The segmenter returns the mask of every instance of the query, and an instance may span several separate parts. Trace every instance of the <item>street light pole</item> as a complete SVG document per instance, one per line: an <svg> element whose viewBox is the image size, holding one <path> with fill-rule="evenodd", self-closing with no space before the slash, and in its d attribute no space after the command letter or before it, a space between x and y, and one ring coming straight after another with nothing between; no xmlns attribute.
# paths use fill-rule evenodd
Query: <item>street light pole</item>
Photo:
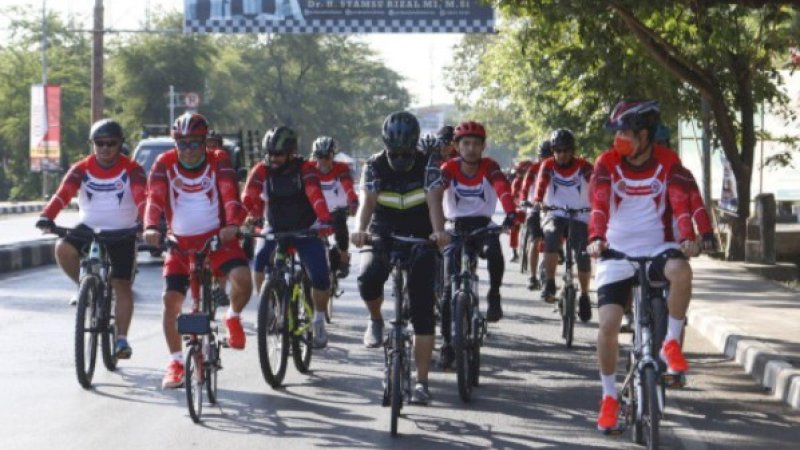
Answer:
<svg viewBox="0 0 800 450"><path fill-rule="evenodd" d="M103 116L104 93L103 88L103 53L104 55L103 40L104 35L103 28L103 19L104 9L102 0L95 0L94 12L93 43L91 71L91 119L92 123L100 120Z"/></svg>

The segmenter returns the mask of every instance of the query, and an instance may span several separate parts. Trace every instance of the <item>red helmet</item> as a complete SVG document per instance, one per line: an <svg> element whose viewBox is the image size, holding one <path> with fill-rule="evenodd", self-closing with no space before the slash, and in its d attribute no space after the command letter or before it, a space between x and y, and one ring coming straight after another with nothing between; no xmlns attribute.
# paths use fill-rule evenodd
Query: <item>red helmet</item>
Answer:
<svg viewBox="0 0 800 450"><path fill-rule="evenodd" d="M486 133L485 129L482 124L474 121L466 121L458 125L455 129L454 137L454 141L459 141L463 137L468 136L472 136L479 137L486 140Z"/></svg>
<svg viewBox="0 0 800 450"><path fill-rule="evenodd" d="M173 139L178 139L184 137L198 136L205 137L209 130L208 122L204 116L200 114L187 112L178 117L172 126L171 135Z"/></svg>

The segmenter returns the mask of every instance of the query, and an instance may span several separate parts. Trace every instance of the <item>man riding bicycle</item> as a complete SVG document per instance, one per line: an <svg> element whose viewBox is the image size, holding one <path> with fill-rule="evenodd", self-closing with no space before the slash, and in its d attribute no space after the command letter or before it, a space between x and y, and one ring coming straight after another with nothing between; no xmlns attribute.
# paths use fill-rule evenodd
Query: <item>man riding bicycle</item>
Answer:
<svg viewBox="0 0 800 450"><path fill-rule="evenodd" d="M589 182L592 172L592 165L583 158L575 156L575 137L569 129L557 129L551 135L550 146L554 156L542 162L533 198L536 205L576 209L589 208ZM588 292L591 275L591 262L585 251L587 240L587 228L588 214L581 213L571 217L566 211L559 210L543 211L544 219L542 226L544 235L545 269L546 278L541 296L544 301L552 304L556 299L555 273L562 239L566 234L572 220L572 225L569 238L575 254L581 291L578 308L578 316L584 322L591 320L591 306Z"/></svg>
<svg viewBox="0 0 800 450"><path fill-rule="evenodd" d="M660 115L658 101L621 101L612 111L605 128L616 132L613 146L597 159L591 187L590 244L586 251L595 258L609 247L631 256L652 256L657 259L649 266L648 275L651 280L669 282L668 308L669 312L667 333L660 354L670 373L679 374L688 371L688 365L682 352L679 341L691 295L692 271L686 259L699 253L692 222L687 182L682 165L674 152L652 141ZM605 432L616 431L619 412L615 375L617 368L618 336L625 306L630 298L635 275L635 268L628 261L607 259L598 261L596 277L599 311L598 354L602 387L602 399L597 424L598 430ZM678 237L672 234L672 216L677 220Z"/></svg>
<svg viewBox="0 0 800 450"><path fill-rule="evenodd" d="M537 209L531 209L526 218L526 226L531 239L527 242L528 247L530 278L529 276L528 290L540 289L542 280L537 280L537 274L539 259L539 245L544 236L541 226L541 212ZM525 173L519 195L520 202L526 201L533 203L534 190L536 186L535 182L542 164L546 159L553 156L549 138L541 143L538 149L539 161L532 163Z"/></svg>
<svg viewBox="0 0 800 450"><path fill-rule="evenodd" d="M265 135L262 146L266 150L265 161L260 161L250 172L241 198L248 213L248 221L267 220L271 232L302 231L317 227L324 236L332 219L324 198L318 174L314 164L297 155L298 137L294 130L284 125L269 130ZM325 327L325 313L329 299L330 277L325 245L318 236L294 237L291 242L311 281L311 291L315 312L312 327L314 348L323 348L327 346L328 339ZM254 276L259 289L263 281L265 269L273 266L273 255L277 242L260 240L256 248L253 264Z"/></svg>
<svg viewBox="0 0 800 450"><path fill-rule="evenodd" d="M359 248L369 243L370 235L385 237L395 234L435 240L441 247L450 240L444 230L444 220L441 203L436 203L434 194L425 191L426 155L416 150L421 127L415 116L407 112L394 112L385 119L382 132L384 150L372 156L365 164L362 176L362 203L357 214L357 230L351 234L351 242ZM426 404L430 401L428 374L434 342L435 322L434 310L436 273L438 256L434 248L421 248L407 256L411 260L407 284L409 289L411 322L414 329L414 357L417 368L417 381L413 395L415 402ZM390 240L384 239L384 244L362 255L361 272L358 278L359 291L369 310L370 318L364 337L366 347L379 347L383 342L384 325L381 310L383 299L383 287L390 274Z"/></svg>
<svg viewBox="0 0 800 450"><path fill-rule="evenodd" d="M349 231L347 227L347 217L354 215L358 208L358 197L354 190L350 167L346 163L333 160L337 150L337 144L333 138L326 136L319 136L312 145L312 162L317 170L322 190L328 209L333 217L334 233L337 249L330 254L330 270L336 274L338 278L345 278L349 274L350 262L350 256L348 252L349 238Z"/></svg>
<svg viewBox="0 0 800 450"><path fill-rule="evenodd" d="M121 154L121 146L124 141L123 131L118 122L110 119L103 119L92 124L89 136L92 147L92 154L72 165L63 180L58 190L43 210L36 227L46 232L55 229L54 219L77 193L78 199L80 224L76 227L76 231L57 241L55 248L56 262L74 283L79 283L80 267L80 258L88 249L91 238L81 233L94 230L110 231L136 228L143 213L146 197L146 174L140 165ZM132 351L127 339L127 333L132 318L133 308L132 277L135 270L136 254L136 240L133 236L128 239L105 243L111 265L111 283L118 303L115 314L118 333L115 352L118 359L127 359L131 357ZM77 295L70 299L70 304L77 304Z"/></svg>
<svg viewBox="0 0 800 450"><path fill-rule="evenodd" d="M493 159L481 156L486 146L486 130L480 123L469 121L459 124L456 128L454 137L460 156L449 160L442 164L441 169L442 175L439 183L428 187L433 193L444 196L443 208L446 219L459 231L468 232L485 227L490 224L498 199L507 215L502 225L507 228L513 224L516 218L516 206L511 195L509 183L499 166ZM505 265L498 234L492 234L485 238L481 256L487 258L490 283L487 299L488 304L486 317L487 321L496 322L502 318L500 287L502 283ZM449 367L454 357L447 325L443 325L442 367ZM447 251L445 255L447 271L450 274L458 273L460 263L459 256ZM442 324L449 323L450 318L442 316Z"/></svg>
<svg viewBox="0 0 800 450"><path fill-rule="evenodd" d="M161 234L158 228L161 213L165 214L169 233L176 239L178 248L170 251L165 258L163 272L165 278L163 327L171 359L162 383L162 388L177 388L183 385L183 365L182 340L176 325L189 284L190 252L200 251L211 237L219 236L220 247L208 254L212 271L226 275L231 285L231 305L227 312L225 323L228 331L228 343L231 348L244 349L246 337L241 324L240 314L249 300L253 288L245 255L237 239L238 230L244 218L245 212L238 198L238 185L236 175L228 160L219 158L205 146L205 139L208 132L208 123L204 116L187 112L176 119L171 132L176 147L160 155L154 164L148 182L148 199L145 217L145 241L151 245L159 245Z"/></svg>

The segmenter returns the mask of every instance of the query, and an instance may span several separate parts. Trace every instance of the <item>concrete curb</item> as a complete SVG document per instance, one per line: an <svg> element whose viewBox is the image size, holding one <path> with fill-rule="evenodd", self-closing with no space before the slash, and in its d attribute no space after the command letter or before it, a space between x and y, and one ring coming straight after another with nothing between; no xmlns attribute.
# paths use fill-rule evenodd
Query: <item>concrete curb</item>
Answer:
<svg viewBox="0 0 800 450"><path fill-rule="evenodd" d="M4 273L19 270L51 264L55 263L54 250L54 239L44 239L46 240L24 242L15 244L0 246L0 273Z"/></svg>
<svg viewBox="0 0 800 450"><path fill-rule="evenodd" d="M771 391L774 397L786 403L794 409L800 410L800 369L793 366L785 357L774 350L766 343L747 335L723 318L714 314L712 309L702 308L696 308L694 304L688 313L689 323L711 342L721 353L734 360L766 390Z"/></svg>
<svg viewBox="0 0 800 450"><path fill-rule="evenodd" d="M32 203L24 203L0 206L0 215L11 214L16 214L42 211L44 207L45 203L41 202L36 202Z"/></svg>

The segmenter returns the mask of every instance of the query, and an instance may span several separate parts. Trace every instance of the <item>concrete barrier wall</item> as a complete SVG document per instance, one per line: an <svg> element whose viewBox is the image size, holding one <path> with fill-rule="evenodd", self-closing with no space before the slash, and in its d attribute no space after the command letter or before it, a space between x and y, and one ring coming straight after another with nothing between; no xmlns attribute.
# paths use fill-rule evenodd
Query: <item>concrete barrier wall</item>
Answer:
<svg viewBox="0 0 800 450"><path fill-rule="evenodd" d="M12 271L30 268L54 263L54 239L43 240L9 245L0 246L0 273L4 273Z"/></svg>

